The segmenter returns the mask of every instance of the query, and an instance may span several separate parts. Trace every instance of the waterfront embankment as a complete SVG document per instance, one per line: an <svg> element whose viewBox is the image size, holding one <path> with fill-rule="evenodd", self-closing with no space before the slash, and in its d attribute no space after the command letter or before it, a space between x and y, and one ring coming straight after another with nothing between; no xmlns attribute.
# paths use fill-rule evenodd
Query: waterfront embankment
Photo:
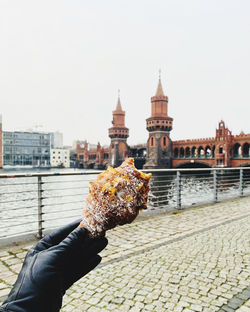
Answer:
<svg viewBox="0 0 250 312"><path fill-rule="evenodd" d="M235 311L242 312L249 311L250 305L250 251L249 247L250 227L250 197L244 197L228 201L179 211L157 214L139 219L132 224L116 228L107 233L109 244L102 254L103 259L101 264L93 271L73 285L67 292L64 298L63 312L72 311L76 312L85 311L91 312L110 311L125 311L137 312L142 311L159 312L168 311L179 312L202 311L206 312L221 311ZM31 243L7 248L0 251L0 297L2 301L8 293L16 278L27 250L31 247Z"/></svg>

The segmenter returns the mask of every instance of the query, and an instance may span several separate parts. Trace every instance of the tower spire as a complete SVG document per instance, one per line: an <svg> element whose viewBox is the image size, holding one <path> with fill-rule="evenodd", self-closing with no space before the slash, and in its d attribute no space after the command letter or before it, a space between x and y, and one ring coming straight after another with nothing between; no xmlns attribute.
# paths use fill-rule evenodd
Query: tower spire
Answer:
<svg viewBox="0 0 250 312"><path fill-rule="evenodd" d="M122 111L122 109L120 99L120 89L118 89L118 99L116 109L116 111Z"/></svg>
<svg viewBox="0 0 250 312"><path fill-rule="evenodd" d="M159 69L159 80L157 90L155 96L165 96L163 90L161 82L161 69Z"/></svg>

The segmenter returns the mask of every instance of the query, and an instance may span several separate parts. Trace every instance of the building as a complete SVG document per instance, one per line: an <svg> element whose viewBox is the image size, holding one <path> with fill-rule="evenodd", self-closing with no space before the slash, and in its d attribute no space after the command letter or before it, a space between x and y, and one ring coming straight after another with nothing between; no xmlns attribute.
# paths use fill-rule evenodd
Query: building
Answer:
<svg viewBox="0 0 250 312"><path fill-rule="evenodd" d="M50 133L34 132L29 132L13 131L15 132L7 131L3 131L3 166L22 166L45 167L50 166Z"/></svg>
<svg viewBox="0 0 250 312"><path fill-rule="evenodd" d="M129 130L125 125L125 111L123 111L121 105L120 97L119 95L117 104L115 109L112 114L113 114L112 126L109 130L109 136L111 140L109 151L109 162L112 166L116 167L120 165L124 159L128 157L129 153L129 147L127 144L127 139L129 136Z"/></svg>
<svg viewBox="0 0 250 312"><path fill-rule="evenodd" d="M70 150L68 149L51 149L50 154L50 163L51 167L60 167L69 168L70 166Z"/></svg>
<svg viewBox="0 0 250 312"><path fill-rule="evenodd" d="M63 148L63 134L61 132L55 131L57 132L50 133L51 139L51 148L58 149Z"/></svg>
<svg viewBox="0 0 250 312"><path fill-rule="evenodd" d="M170 137L170 131L172 130L173 122L173 118L168 116L168 97L164 94L160 77L159 79L157 90L155 95L151 99L151 115L146 121L146 127L149 133L149 137L147 141L147 153L146 162L143 168L171 168L172 148L172 143Z"/></svg>
<svg viewBox="0 0 250 312"><path fill-rule="evenodd" d="M133 146L127 146L127 139L129 135L129 130L125 125L125 113L122 109L119 96L116 108L113 112L113 117L112 126L109 130L109 135L111 142L109 148L101 147L99 142L97 146L89 148L87 142L79 143L76 152L79 165L86 168L104 168L109 164L115 167L120 165L123 160L129 156L135 158L135 165L139 168L147 168L151 169L158 168L199 167L227 167L250 166L250 134L244 134L243 132L238 135L233 135L231 131L226 127L223 120L220 121L214 137L199 139L172 141L170 135L173 125L173 119L168 114L168 97L164 94L162 86L161 79L159 79L156 93L151 99L151 116L146 119L146 128L149 134L148 139L146 144L140 144Z"/></svg>
<svg viewBox="0 0 250 312"><path fill-rule="evenodd" d="M233 135L231 131L225 126L225 122L221 120L216 131L215 137L187 140L172 141L172 167L227 167L250 166L250 134L241 133L238 135Z"/></svg>
<svg viewBox="0 0 250 312"><path fill-rule="evenodd" d="M2 161L3 157L2 152L2 115L0 115L0 167L1 169L3 165Z"/></svg>
<svg viewBox="0 0 250 312"><path fill-rule="evenodd" d="M105 168L108 165L109 161L109 154L110 150L109 147L105 146L101 146L99 141L97 145L90 144L86 141L77 141L76 144L76 161L78 165L78 167L82 168L101 169Z"/></svg>

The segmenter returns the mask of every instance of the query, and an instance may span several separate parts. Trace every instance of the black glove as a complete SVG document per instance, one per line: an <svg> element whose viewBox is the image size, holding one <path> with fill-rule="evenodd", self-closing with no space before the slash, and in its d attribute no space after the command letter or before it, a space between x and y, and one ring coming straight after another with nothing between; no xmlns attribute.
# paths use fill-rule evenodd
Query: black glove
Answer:
<svg viewBox="0 0 250 312"><path fill-rule="evenodd" d="M75 228L80 224L80 219L78 221L64 227L50 234L44 238L28 251L21 270L18 276L17 280L4 304L0 307L0 311L9 312L58 312L62 304L62 298L65 292L72 284L92 270L100 263L101 257L97 254L107 246L107 239L103 237L96 239L89 239L87 230L83 228Z"/></svg>

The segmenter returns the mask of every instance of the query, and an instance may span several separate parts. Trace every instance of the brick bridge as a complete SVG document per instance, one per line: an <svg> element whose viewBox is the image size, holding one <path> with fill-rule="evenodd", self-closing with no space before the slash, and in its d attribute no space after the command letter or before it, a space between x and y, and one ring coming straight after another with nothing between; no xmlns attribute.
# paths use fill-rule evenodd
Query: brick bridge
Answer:
<svg viewBox="0 0 250 312"><path fill-rule="evenodd" d="M213 167L227 167L250 166L250 153L249 149L250 145L250 134L246 134L242 133L234 136L225 126L225 122L221 121L219 127L216 131L216 136L212 138L188 140L172 141L172 167L200 167L204 166Z"/></svg>
<svg viewBox="0 0 250 312"><path fill-rule="evenodd" d="M104 169L109 164L115 167L120 165L123 160L129 156L134 158L136 167L140 168L144 167L149 169L160 168L195 167L227 167L250 166L250 153L249 149L250 143L250 134L245 134L242 132L238 135L233 135L231 131L226 127L224 121L220 121L215 137L199 139L172 141L170 135L173 125L173 118L168 116L168 97L164 94L160 78L155 96L151 97L151 115L146 121L146 127L149 133L148 143L130 146L126 143L129 136L129 130L125 125L125 113L122 109L120 97L118 97L116 108L112 113L113 115L112 126L109 130L109 136L111 141L109 146L101 146L99 142L98 145L92 146L86 142L78 142L76 149L76 157L79 167L89 168Z"/></svg>
<svg viewBox="0 0 250 312"><path fill-rule="evenodd" d="M172 168L185 167L227 167L250 166L250 134L232 135L231 131L225 127L225 123L221 121L217 130L216 131L216 136L211 138L187 140L172 141ZM89 146L87 142L83 144L78 143L77 148L77 154L78 162L80 167L101 169L106 167L109 162L109 155L110 151L109 147L101 147L100 143L95 146ZM139 144L129 147L129 156L134 158L136 167L142 168L146 160L147 144Z"/></svg>

